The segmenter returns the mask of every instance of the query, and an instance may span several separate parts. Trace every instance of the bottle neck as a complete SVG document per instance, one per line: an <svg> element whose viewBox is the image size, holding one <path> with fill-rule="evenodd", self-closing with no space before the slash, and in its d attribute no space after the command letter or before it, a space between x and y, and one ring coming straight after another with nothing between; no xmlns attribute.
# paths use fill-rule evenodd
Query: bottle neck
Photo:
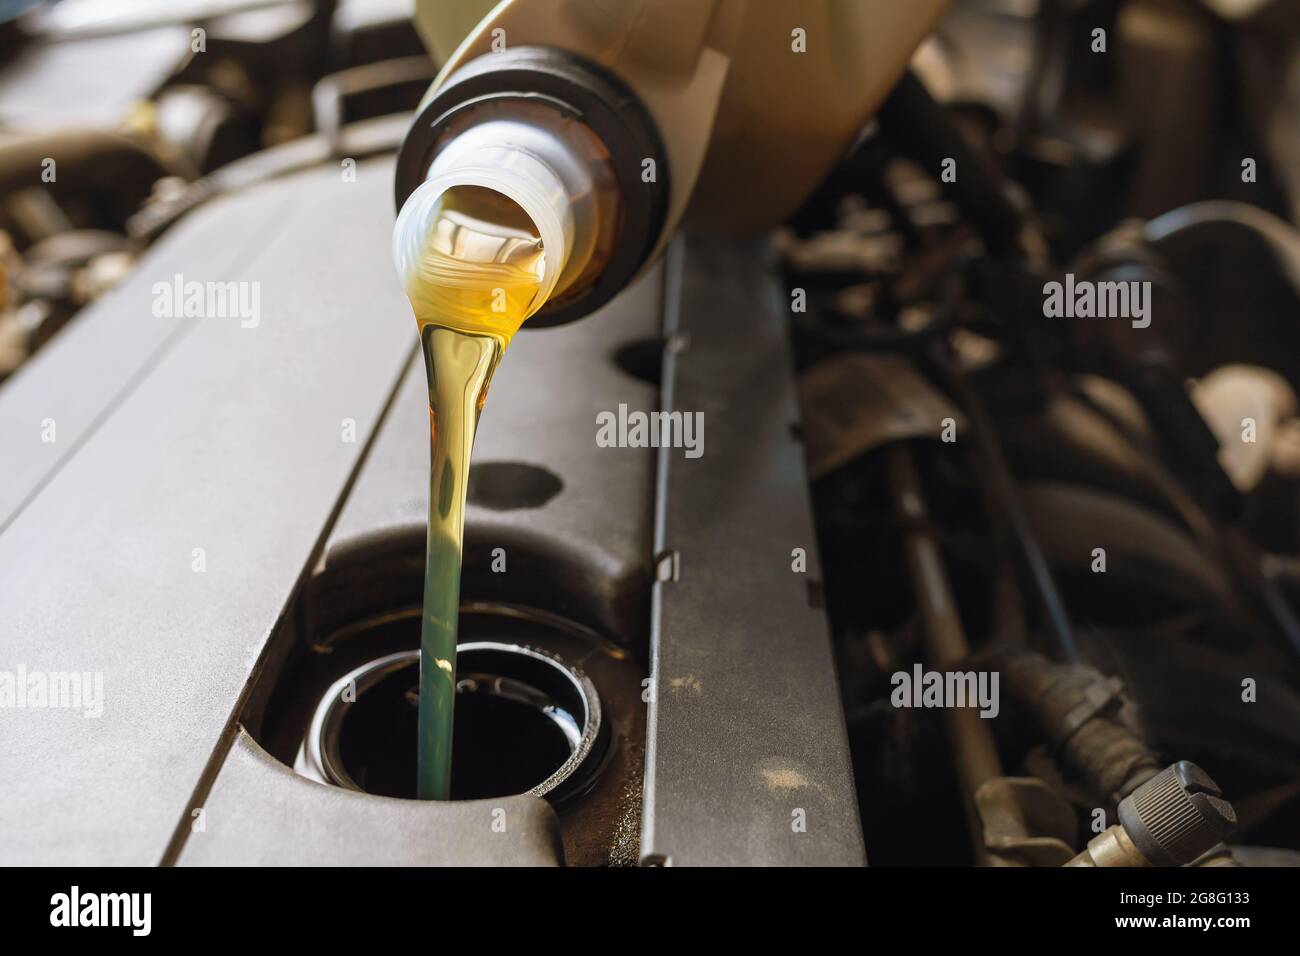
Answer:
<svg viewBox="0 0 1300 956"><path fill-rule="evenodd" d="M454 186L477 186L497 191L518 205L534 223L546 253L541 303L579 293L599 275L613 247L621 220L621 203L606 153L592 132L579 120L538 104L516 102L477 109L446 130L429 165L425 180L404 202L393 242L400 272L403 246L409 249L423 240L419 230L426 228L439 197Z"/></svg>

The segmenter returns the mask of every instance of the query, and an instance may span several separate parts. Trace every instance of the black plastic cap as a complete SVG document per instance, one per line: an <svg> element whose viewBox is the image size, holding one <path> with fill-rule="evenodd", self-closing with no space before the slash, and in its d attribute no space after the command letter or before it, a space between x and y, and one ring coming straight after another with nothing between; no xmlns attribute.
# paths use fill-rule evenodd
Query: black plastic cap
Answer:
<svg viewBox="0 0 1300 956"><path fill-rule="evenodd" d="M1170 867L1187 865L1225 839L1236 827L1237 819L1231 804L1223 798L1219 787L1204 771L1191 762L1180 761L1162 771L1122 801L1118 809L1120 823L1141 853L1155 866Z"/></svg>

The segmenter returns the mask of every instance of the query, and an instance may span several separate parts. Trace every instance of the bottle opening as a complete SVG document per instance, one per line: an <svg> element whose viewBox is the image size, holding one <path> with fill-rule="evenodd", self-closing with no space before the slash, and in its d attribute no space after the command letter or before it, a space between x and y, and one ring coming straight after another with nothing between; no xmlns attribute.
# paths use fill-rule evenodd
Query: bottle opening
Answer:
<svg viewBox="0 0 1300 956"><path fill-rule="evenodd" d="M547 250L539 228L531 216L508 195L481 185L453 185L432 198L427 211L398 226L412 230L397 264L420 326L436 324L470 332L477 331L513 335L519 325L543 304L555 277L547 265Z"/></svg>
<svg viewBox="0 0 1300 956"><path fill-rule="evenodd" d="M433 161L428 178L405 201L394 229L394 261L421 323L442 322L458 317L463 330L514 333L522 322L543 306L556 287L574 245L574 213L568 188L553 166L520 143L518 124L490 123L454 138Z"/></svg>

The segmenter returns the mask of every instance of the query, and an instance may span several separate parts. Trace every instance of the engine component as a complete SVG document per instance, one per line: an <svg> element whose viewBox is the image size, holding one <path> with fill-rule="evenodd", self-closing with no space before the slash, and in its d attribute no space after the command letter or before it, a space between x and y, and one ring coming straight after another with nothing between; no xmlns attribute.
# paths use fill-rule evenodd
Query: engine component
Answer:
<svg viewBox="0 0 1300 956"><path fill-rule="evenodd" d="M1067 865L1074 866L1181 866L1190 864L1211 850L1233 831L1237 821L1232 806L1223 798L1217 784L1196 765L1183 761L1167 767L1123 800L1119 807L1119 822L1090 841L1087 849Z"/></svg>
<svg viewBox="0 0 1300 956"><path fill-rule="evenodd" d="M879 0L429 0L415 6L333 0L200 0L184 4L60 1L0 23L0 644L0 859L13 864L969 865L1007 867L1252 867L1296 864L1300 843L1300 240L1296 226L1295 1L1046 0L1027 4L961 0L913 56L947 3ZM547 312L520 328L487 403L478 384L432 406L390 255L395 194L401 263L537 266L515 285L481 283L460 333L520 318L490 297L551 296ZM453 800L418 785L415 658L423 626L451 636L431 658L452 726ZM429 504L447 527L464 528L460 582L426 572ZM451 444L450 406L480 420L474 460L432 469L423 437ZM474 256L424 240L450 223L443 238L490 238ZM420 602L428 576L443 602Z"/></svg>

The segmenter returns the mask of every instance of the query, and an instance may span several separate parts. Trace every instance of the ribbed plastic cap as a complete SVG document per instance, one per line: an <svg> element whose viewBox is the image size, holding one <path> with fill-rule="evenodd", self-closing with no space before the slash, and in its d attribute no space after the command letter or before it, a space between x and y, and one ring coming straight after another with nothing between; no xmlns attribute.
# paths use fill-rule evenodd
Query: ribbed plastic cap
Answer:
<svg viewBox="0 0 1300 956"><path fill-rule="evenodd" d="M542 284L535 301L537 308L550 296L564 270L574 243L573 188L590 190L590 182L581 178L580 164L569 154L567 144L546 130L510 120L485 123L456 137L436 158L426 180L409 196L400 211L393 232L393 256L400 278L406 284L420 259L443 193L456 186L477 186L499 192L517 204L536 226L544 252Z"/></svg>
<svg viewBox="0 0 1300 956"><path fill-rule="evenodd" d="M1121 802L1118 809L1119 821L1140 852L1155 866L1170 867L1186 865L1225 839L1235 828L1237 821L1232 805L1223 798L1219 787L1204 771L1191 762L1180 761L1162 771Z"/></svg>

